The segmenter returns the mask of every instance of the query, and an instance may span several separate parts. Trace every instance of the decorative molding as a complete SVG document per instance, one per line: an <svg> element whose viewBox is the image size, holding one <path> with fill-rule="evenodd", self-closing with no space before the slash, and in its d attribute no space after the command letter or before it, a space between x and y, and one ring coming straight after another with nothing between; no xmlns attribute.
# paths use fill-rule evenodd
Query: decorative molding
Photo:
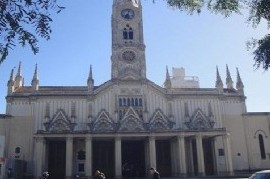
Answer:
<svg viewBox="0 0 270 179"><path fill-rule="evenodd" d="M157 109L154 113L149 122L148 126L149 130L153 130L155 131L160 130L158 131L163 130L167 130L172 129L175 123L169 120L169 118L163 113L161 109Z"/></svg>
<svg viewBox="0 0 270 179"><path fill-rule="evenodd" d="M190 129L196 130L205 129L212 129L214 126L215 122L208 117L208 116L204 114L202 110L199 107L193 114L189 120L185 122L185 125Z"/></svg>
<svg viewBox="0 0 270 179"><path fill-rule="evenodd" d="M110 116L108 112L104 109L102 109L99 113L96 119L92 122L87 125L89 126L91 131L96 132L110 132L115 131L115 125L113 120Z"/></svg>
<svg viewBox="0 0 270 179"><path fill-rule="evenodd" d="M121 121L120 121L118 130L121 131L135 132L136 131L143 131L145 130L145 126L143 120L141 119L140 118L136 111L131 107L129 107L127 111Z"/></svg>
<svg viewBox="0 0 270 179"><path fill-rule="evenodd" d="M263 134L265 138L268 138L268 136L267 136L265 131L260 129L256 131L254 135L254 139L255 137L256 139L259 134Z"/></svg>
<svg viewBox="0 0 270 179"><path fill-rule="evenodd" d="M68 118L66 114L63 109L59 109L55 114L51 120L47 122L44 123L44 124L46 131L58 133L64 133L71 132L73 131L76 124L77 123L72 123Z"/></svg>

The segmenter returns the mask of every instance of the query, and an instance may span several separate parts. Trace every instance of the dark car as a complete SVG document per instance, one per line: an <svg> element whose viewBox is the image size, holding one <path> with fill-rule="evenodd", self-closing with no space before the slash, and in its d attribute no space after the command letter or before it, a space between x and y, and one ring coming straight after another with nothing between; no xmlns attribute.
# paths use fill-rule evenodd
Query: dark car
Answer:
<svg viewBox="0 0 270 179"><path fill-rule="evenodd" d="M270 170L262 170L264 171L260 171L255 173L250 177L248 178L251 179L270 179Z"/></svg>

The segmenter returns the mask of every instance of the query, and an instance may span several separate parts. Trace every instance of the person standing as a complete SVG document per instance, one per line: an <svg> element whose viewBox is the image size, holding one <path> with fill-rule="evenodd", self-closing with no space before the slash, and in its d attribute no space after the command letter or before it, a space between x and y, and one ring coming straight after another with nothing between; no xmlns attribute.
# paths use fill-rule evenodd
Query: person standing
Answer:
<svg viewBox="0 0 270 179"><path fill-rule="evenodd" d="M94 175L94 179L105 179L106 178L104 173L103 173L98 170L96 170Z"/></svg>
<svg viewBox="0 0 270 179"><path fill-rule="evenodd" d="M154 168L150 168L150 172L152 175L152 179L160 179L160 175L158 171Z"/></svg>

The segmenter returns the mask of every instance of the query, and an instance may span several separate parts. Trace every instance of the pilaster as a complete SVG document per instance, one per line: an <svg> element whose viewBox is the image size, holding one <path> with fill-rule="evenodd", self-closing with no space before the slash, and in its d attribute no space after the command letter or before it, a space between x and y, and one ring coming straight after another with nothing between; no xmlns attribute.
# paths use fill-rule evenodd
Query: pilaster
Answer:
<svg viewBox="0 0 270 179"><path fill-rule="evenodd" d="M44 147L44 138L42 137L39 137L35 138L35 156L34 161L36 161L35 164L35 177L38 178L36 179L41 178L44 168L43 163L44 163L43 159L44 159L43 155L45 154Z"/></svg>
<svg viewBox="0 0 270 179"><path fill-rule="evenodd" d="M230 138L230 134L227 134L223 136L224 149L225 153L226 163L227 174L229 175L233 175L233 171L232 158L231 147Z"/></svg>
<svg viewBox="0 0 270 179"><path fill-rule="evenodd" d="M71 137L67 137L66 140L66 179L72 179L73 163L73 138Z"/></svg>
<svg viewBox="0 0 270 179"><path fill-rule="evenodd" d="M86 175L87 177L91 177L92 175L92 137L86 137L85 142L86 159L85 163L85 167Z"/></svg>
<svg viewBox="0 0 270 179"><path fill-rule="evenodd" d="M186 157L185 144L185 140L184 136L178 136L177 138L177 142L178 156L177 154L178 159L177 162L178 160L179 172L180 176L183 177L187 176Z"/></svg>
<svg viewBox="0 0 270 179"><path fill-rule="evenodd" d="M198 175L201 176L205 176L205 171L204 156L202 141L202 136L203 135L199 134L197 135L196 136L196 140L197 152L198 168Z"/></svg>
<svg viewBox="0 0 270 179"><path fill-rule="evenodd" d="M150 167L156 168L156 146L155 137L149 137L149 153L150 163Z"/></svg>
<svg viewBox="0 0 270 179"><path fill-rule="evenodd" d="M115 177L118 178L122 178L122 156L121 147L122 149L121 144L121 139L120 137L116 137L115 140Z"/></svg>

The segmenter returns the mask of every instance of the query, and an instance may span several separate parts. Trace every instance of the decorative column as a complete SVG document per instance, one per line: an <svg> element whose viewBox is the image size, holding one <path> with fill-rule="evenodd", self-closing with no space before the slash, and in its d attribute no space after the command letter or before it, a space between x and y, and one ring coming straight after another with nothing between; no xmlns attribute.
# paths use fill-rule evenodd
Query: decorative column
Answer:
<svg viewBox="0 0 270 179"><path fill-rule="evenodd" d="M115 140L115 178L121 178L122 176L122 159L121 144L121 139L120 137L116 137Z"/></svg>
<svg viewBox="0 0 270 179"><path fill-rule="evenodd" d="M86 159L85 164L86 172L86 176L91 177L92 175L92 137L86 137L85 142Z"/></svg>
<svg viewBox="0 0 270 179"><path fill-rule="evenodd" d="M179 153L177 148L177 144L176 140L170 140L170 149L171 165L171 175L172 177L176 177L179 176L178 158L174 156L178 156L177 154Z"/></svg>
<svg viewBox="0 0 270 179"><path fill-rule="evenodd" d="M35 177L37 178L41 178L43 171L43 161L44 163L43 159L44 159L43 155L45 154L44 147L44 138L42 137L37 137L35 140L35 158L34 160L36 161L35 166L36 170L35 168Z"/></svg>
<svg viewBox="0 0 270 179"><path fill-rule="evenodd" d="M203 148L202 143L202 138L201 134L197 135L196 136L196 142L197 152L198 168L198 174L199 176L203 176L205 175L205 171L204 156Z"/></svg>
<svg viewBox="0 0 270 179"><path fill-rule="evenodd" d="M149 137L149 155L150 163L150 167L156 168L156 150L155 137Z"/></svg>
<svg viewBox="0 0 270 179"><path fill-rule="evenodd" d="M145 145L144 143L145 151L145 165L146 169L149 169L150 167L150 158L149 154L150 156L149 147L149 140L147 140L149 139L145 140Z"/></svg>
<svg viewBox="0 0 270 179"><path fill-rule="evenodd" d="M233 171L232 158L231 147L230 138L230 134L227 134L223 136L224 149L225 153L226 162L226 166L228 174L229 175L233 175Z"/></svg>
<svg viewBox="0 0 270 179"><path fill-rule="evenodd" d="M184 136L178 136L177 138L177 142L178 156L177 154L178 160L177 158L178 166L180 171L179 172L180 176L183 177L187 176L186 158L185 145L185 140Z"/></svg>
<svg viewBox="0 0 270 179"><path fill-rule="evenodd" d="M66 179L72 179L73 163L73 138L71 137L67 137L66 140Z"/></svg>
<svg viewBox="0 0 270 179"><path fill-rule="evenodd" d="M188 159L187 162L188 160L189 171L188 171L193 177L195 173L194 166L194 160L193 151L196 149L194 149L192 144L194 139L193 140L190 136L187 141L187 146L188 150L187 151Z"/></svg>

